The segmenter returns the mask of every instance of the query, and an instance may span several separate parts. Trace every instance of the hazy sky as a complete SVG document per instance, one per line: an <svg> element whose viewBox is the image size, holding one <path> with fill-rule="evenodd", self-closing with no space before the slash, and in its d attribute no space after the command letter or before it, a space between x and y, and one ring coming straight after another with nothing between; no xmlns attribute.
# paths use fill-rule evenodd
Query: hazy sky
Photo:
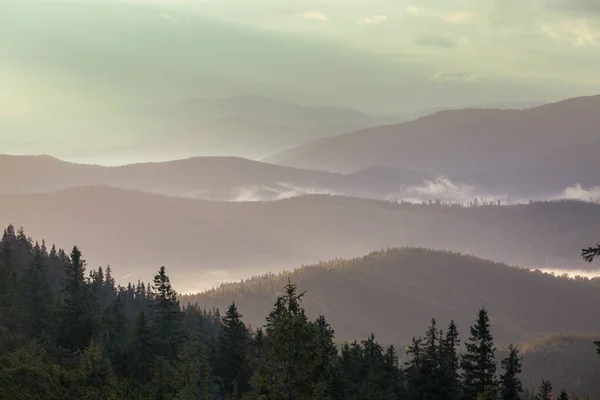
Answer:
<svg viewBox="0 0 600 400"><path fill-rule="evenodd" d="M192 97L215 97L245 94L260 94L303 103L347 106L381 114L428 107L491 102L553 100L575 95L600 93L600 0L62 0L0 0L0 117L7 121L27 118L39 112L54 112L80 108L110 107L128 103L169 101Z"/></svg>

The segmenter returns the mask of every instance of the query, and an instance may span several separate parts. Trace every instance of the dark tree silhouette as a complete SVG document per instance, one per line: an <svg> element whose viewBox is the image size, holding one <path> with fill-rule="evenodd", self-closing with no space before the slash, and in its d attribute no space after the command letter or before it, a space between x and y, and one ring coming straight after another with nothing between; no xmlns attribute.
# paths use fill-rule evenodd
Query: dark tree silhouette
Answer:
<svg viewBox="0 0 600 400"><path fill-rule="evenodd" d="M582 256L585 261L591 263L595 258L600 257L600 243L595 246L597 247L590 247L583 249L582 250Z"/></svg>

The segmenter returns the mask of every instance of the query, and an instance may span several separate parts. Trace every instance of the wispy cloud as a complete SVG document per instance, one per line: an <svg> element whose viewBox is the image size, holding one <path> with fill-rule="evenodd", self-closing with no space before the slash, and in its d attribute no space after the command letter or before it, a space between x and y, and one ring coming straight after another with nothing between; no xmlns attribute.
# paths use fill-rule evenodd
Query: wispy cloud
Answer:
<svg viewBox="0 0 600 400"><path fill-rule="evenodd" d="M472 11L460 11L456 12L452 12L446 13L441 16L441 19L445 22L453 24L469 24L474 22L478 18L478 14Z"/></svg>
<svg viewBox="0 0 600 400"><path fill-rule="evenodd" d="M600 1L596 0L553 0L549 2L549 6L554 9L573 13L582 14L588 16L600 17Z"/></svg>
<svg viewBox="0 0 600 400"><path fill-rule="evenodd" d="M380 24L388 20L388 16L386 15L376 15L378 16L366 17L364 18L358 23L362 25L367 25Z"/></svg>
<svg viewBox="0 0 600 400"><path fill-rule="evenodd" d="M410 5L405 8L406 13L413 16L417 16L421 14L421 12L419 8L415 6L411 5Z"/></svg>
<svg viewBox="0 0 600 400"><path fill-rule="evenodd" d="M600 38L600 31L593 29L585 19L577 19L551 24L543 24L541 27L541 31L549 38L558 42L569 43L574 46L579 47L587 45L598 45Z"/></svg>
<svg viewBox="0 0 600 400"><path fill-rule="evenodd" d="M324 22L328 22L330 20L329 19L328 15L327 15L322 12L318 11L313 11L302 14L301 17L308 20L315 20Z"/></svg>
<svg viewBox="0 0 600 400"><path fill-rule="evenodd" d="M445 82L475 82L479 80L480 76L476 74L472 73L458 74L460 73L451 73L437 72L430 77L430 81Z"/></svg>
<svg viewBox="0 0 600 400"><path fill-rule="evenodd" d="M450 48L454 47L454 42L440 36L428 34L421 34L414 38L414 43L420 46L434 47L445 48Z"/></svg>

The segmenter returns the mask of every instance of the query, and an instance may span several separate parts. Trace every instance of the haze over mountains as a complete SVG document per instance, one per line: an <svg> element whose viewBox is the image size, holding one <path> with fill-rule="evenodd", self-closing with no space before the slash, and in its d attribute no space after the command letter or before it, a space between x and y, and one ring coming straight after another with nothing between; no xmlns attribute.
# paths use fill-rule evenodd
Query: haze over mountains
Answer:
<svg viewBox="0 0 600 400"><path fill-rule="evenodd" d="M86 258L92 266L112 264L123 276L132 274L146 281L157 265L169 266L174 284L186 292L210 287L224 280L238 279L261 272L282 270L337 257L354 257L376 249L401 246L417 246L457 251L528 267L571 269L581 269L580 248L595 237L600 218L600 205L569 201L507 206L479 206L473 207L403 204L325 195L305 196L271 202L219 202L178 198L95 185L42 194L0 195L0 224L23 226L33 237L42 237L62 247L77 244L86 250Z"/></svg>
<svg viewBox="0 0 600 400"><path fill-rule="evenodd" d="M253 159L266 157L280 151L316 140L386 123L402 122L403 117L377 117L350 109L331 107L302 106L262 96L238 96L212 99L192 99L176 102L126 106L66 114L59 110L52 116L9 124L0 118L0 130L14 133L7 139L6 146L13 147L20 153L48 153L67 159L105 164L121 164L139 161L155 161L200 156L239 156ZM37 136L42 132L51 133L52 141L40 140L28 143L24 138Z"/></svg>
<svg viewBox="0 0 600 400"><path fill-rule="evenodd" d="M600 153L600 135L597 130L600 125L600 96L576 98L523 110L493 110L471 109L443 111L401 124L375 127L309 144L269 157L265 161L296 167L308 167L338 172L350 172L373 166L407 168L448 176L454 180L466 182L492 192L502 192L512 195L526 195L558 193L567 187L579 183L585 187L597 186L600 169L596 156Z"/></svg>

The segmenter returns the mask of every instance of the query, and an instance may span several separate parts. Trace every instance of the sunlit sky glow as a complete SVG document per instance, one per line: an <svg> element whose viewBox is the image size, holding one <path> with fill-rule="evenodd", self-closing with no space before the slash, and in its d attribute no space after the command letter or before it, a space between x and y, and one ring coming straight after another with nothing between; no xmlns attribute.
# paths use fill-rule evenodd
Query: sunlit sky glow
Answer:
<svg viewBox="0 0 600 400"><path fill-rule="evenodd" d="M595 0L195 0L64 0L60 1L3 0L0 4L0 119L8 120L78 108L112 107L124 104L173 101L191 97L217 97L246 94L259 94L302 103L346 106L381 114L428 107L495 102L556 100L600 91L600 7Z"/></svg>

